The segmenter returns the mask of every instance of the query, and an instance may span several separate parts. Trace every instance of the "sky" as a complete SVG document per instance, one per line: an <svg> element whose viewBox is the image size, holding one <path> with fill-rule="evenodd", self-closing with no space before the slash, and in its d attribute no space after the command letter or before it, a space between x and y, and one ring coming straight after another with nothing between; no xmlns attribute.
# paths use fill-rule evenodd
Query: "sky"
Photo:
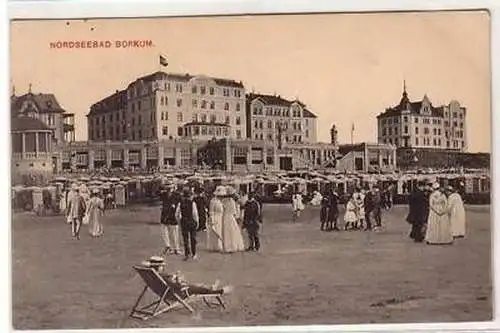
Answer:
<svg viewBox="0 0 500 333"><path fill-rule="evenodd" d="M491 121L490 19L487 12L382 13L282 15L127 19L12 21L10 28L11 83L17 95L26 93L31 83L33 93L53 93L64 109L75 114L77 140L87 140L86 116L91 105L141 76L160 70L159 54L166 56L170 65L163 71L223 77L242 81L248 91L275 94L292 99L298 96L318 118L318 141L329 141L329 131L333 123L338 127L340 143L351 143L351 124L355 124L354 141L377 141L376 115L399 102L405 80L409 97L413 101L421 100L426 93L435 107L457 99L467 110L467 128L469 152L491 152ZM143 48L50 49L50 42L79 40L152 40L153 46Z"/></svg>

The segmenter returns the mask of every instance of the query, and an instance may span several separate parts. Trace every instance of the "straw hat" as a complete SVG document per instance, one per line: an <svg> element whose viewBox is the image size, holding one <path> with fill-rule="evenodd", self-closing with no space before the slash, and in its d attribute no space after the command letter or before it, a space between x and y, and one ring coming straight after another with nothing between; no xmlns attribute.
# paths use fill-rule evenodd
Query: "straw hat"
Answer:
<svg viewBox="0 0 500 333"><path fill-rule="evenodd" d="M73 183L72 185L71 183L71 188L73 191L77 191L79 190L79 186L75 183Z"/></svg>
<svg viewBox="0 0 500 333"><path fill-rule="evenodd" d="M228 186L226 187L227 195L232 195L236 194L236 192L235 188L231 186Z"/></svg>
<svg viewBox="0 0 500 333"><path fill-rule="evenodd" d="M214 195L217 196L223 196L227 195L227 192L226 187L222 186L217 186L215 192L214 190Z"/></svg>
<svg viewBox="0 0 500 333"><path fill-rule="evenodd" d="M433 182L432 189L435 190L436 190L440 188L440 184L436 182L434 184Z"/></svg>
<svg viewBox="0 0 500 333"><path fill-rule="evenodd" d="M100 192L101 191L97 188L93 188L95 189L92 189L92 194L99 194Z"/></svg>

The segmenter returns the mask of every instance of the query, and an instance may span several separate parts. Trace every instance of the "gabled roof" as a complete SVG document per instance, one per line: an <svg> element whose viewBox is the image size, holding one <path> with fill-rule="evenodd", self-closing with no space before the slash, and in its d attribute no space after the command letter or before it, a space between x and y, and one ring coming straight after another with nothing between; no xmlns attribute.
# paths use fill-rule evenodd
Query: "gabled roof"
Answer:
<svg viewBox="0 0 500 333"><path fill-rule="evenodd" d="M299 104L303 109L303 116L306 118L317 118L317 116L309 110L307 109L305 104L299 100L294 100L292 101L284 98L279 95L258 94L254 93L249 93L251 94L247 94L247 105L249 105L253 100L257 99L261 100L264 104L274 106L289 107L295 103Z"/></svg>
<svg viewBox="0 0 500 333"><path fill-rule="evenodd" d="M34 94L30 92L20 96L11 96L11 111L13 114L17 114L20 112L23 105L26 101L33 102L34 108L29 107L29 111L30 110L38 111L40 113L50 113L54 112L59 113L64 113L66 110L62 109L55 96L51 93L44 93Z"/></svg>
<svg viewBox="0 0 500 333"><path fill-rule="evenodd" d="M404 90L400 101L398 105L388 108L382 113L377 116L377 118L383 118L388 117L397 116L401 115L403 111L409 110L409 114L417 115L421 114L422 105L424 100L428 101L432 117L443 117L444 111L444 107L434 107L431 103L426 96L420 101L411 102L407 94L406 90Z"/></svg>
<svg viewBox="0 0 500 333"><path fill-rule="evenodd" d="M52 131L52 129L47 126L41 121L37 119L31 117L23 116L19 116L11 118L11 132L24 131Z"/></svg>
<svg viewBox="0 0 500 333"><path fill-rule="evenodd" d="M307 109L303 109L303 116L306 118L317 118L317 116Z"/></svg>

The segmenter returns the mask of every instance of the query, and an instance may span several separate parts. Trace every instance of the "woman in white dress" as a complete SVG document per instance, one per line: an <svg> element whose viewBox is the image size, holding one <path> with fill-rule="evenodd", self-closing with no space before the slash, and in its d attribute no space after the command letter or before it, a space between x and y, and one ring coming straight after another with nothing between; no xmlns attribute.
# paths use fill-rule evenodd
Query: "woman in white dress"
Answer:
<svg viewBox="0 0 500 333"><path fill-rule="evenodd" d="M104 210L104 203L102 199L98 197L99 191L98 189L94 189L89 200L87 204L87 214L89 222L89 231L92 237L100 237L103 233L103 226L100 220L102 214Z"/></svg>
<svg viewBox="0 0 500 333"><path fill-rule="evenodd" d="M234 188L230 186L226 186L226 191L227 195L222 199L223 210L222 227L222 232L223 252L228 253L238 252L241 251L245 251L245 248L242 233L240 227L237 222L237 218L239 214L239 212L236 207L237 206L234 199L236 192Z"/></svg>
<svg viewBox="0 0 500 333"><path fill-rule="evenodd" d="M448 211L451 225L451 229L453 238L461 238L465 237L466 229L466 216L463 201L458 191L449 185L447 189L448 199Z"/></svg>
<svg viewBox="0 0 500 333"><path fill-rule="evenodd" d="M223 197L226 195L226 191L225 187L221 186L217 186L209 205L207 229L207 247L208 251L221 252L223 251L222 231L223 217L223 205L221 199Z"/></svg>
<svg viewBox="0 0 500 333"><path fill-rule="evenodd" d="M297 191L295 191L295 192L292 196L292 217L293 221L296 221L300 216L301 211L304 210L304 207L302 195Z"/></svg>
<svg viewBox="0 0 500 333"><path fill-rule="evenodd" d="M453 240L450 219L449 215L447 197L440 188L440 184L436 183L433 186L433 192L430 197L429 202L429 214L425 239L427 244L436 245L452 244Z"/></svg>

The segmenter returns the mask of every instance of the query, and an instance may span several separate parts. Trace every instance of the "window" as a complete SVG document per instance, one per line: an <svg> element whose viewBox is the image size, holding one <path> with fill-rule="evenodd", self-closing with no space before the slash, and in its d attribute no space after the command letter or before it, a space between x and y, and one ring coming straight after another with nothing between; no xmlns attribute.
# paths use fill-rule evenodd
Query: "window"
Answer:
<svg viewBox="0 0 500 333"><path fill-rule="evenodd" d="M201 86L200 88L200 92L202 95L206 94L206 87L205 86Z"/></svg>
<svg viewBox="0 0 500 333"><path fill-rule="evenodd" d="M192 93L195 94L197 93L197 86L193 86L192 89Z"/></svg>
<svg viewBox="0 0 500 333"><path fill-rule="evenodd" d="M162 96L160 100L160 105L162 105L163 107L164 103L164 97Z"/></svg>
<svg viewBox="0 0 500 333"><path fill-rule="evenodd" d="M429 129L430 128L426 127L424 129L424 134L427 135L429 134Z"/></svg>
<svg viewBox="0 0 500 333"><path fill-rule="evenodd" d="M215 109L215 102L213 101L211 101L210 105L210 109Z"/></svg>
<svg viewBox="0 0 500 333"><path fill-rule="evenodd" d="M272 127L272 121L270 120L268 120L267 125L267 126L270 130Z"/></svg>
<svg viewBox="0 0 500 333"><path fill-rule="evenodd" d="M436 146L437 144L437 142L435 138L433 140L433 145Z"/></svg>
<svg viewBox="0 0 500 333"><path fill-rule="evenodd" d="M182 84L176 84L176 92L181 93L182 93L183 88L182 90Z"/></svg>
<svg viewBox="0 0 500 333"><path fill-rule="evenodd" d="M453 112L453 118L457 118L457 112Z"/></svg>
<svg viewBox="0 0 500 333"><path fill-rule="evenodd" d="M201 129L201 135L207 135L207 128L206 126L202 126Z"/></svg>
<svg viewBox="0 0 500 333"><path fill-rule="evenodd" d="M387 134L387 129L384 127L382 130L382 136L386 136Z"/></svg>
<svg viewBox="0 0 500 333"><path fill-rule="evenodd" d="M225 118L225 123L228 124L230 123L230 118L231 117L227 116Z"/></svg>
<svg viewBox="0 0 500 333"><path fill-rule="evenodd" d="M223 96L229 96L229 89L225 88L223 88Z"/></svg>
<svg viewBox="0 0 500 333"><path fill-rule="evenodd" d="M177 120L178 122L182 122L183 120L183 116L181 112L178 112L177 115Z"/></svg>
<svg viewBox="0 0 500 333"><path fill-rule="evenodd" d="M170 90L170 83L165 83L164 87L167 92L171 91Z"/></svg>
<svg viewBox="0 0 500 333"><path fill-rule="evenodd" d="M140 114L138 117L138 125L141 125L142 121L142 118Z"/></svg>
<svg viewBox="0 0 500 333"><path fill-rule="evenodd" d="M195 122L199 121L198 120L198 116L195 112L192 117L192 121Z"/></svg>
<svg viewBox="0 0 500 333"><path fill-rule="evenodd" d="M214 95L215 91L216 90L212 87L209 88L210 95Z"/></svg>
<svg viewBox="0 0 500 333"><path fill-rule="evenodd" d="M240 105L238 102L236 105L236 111L240 111Z"/></svg>
<svg viewBox="0 0 500 333"><path fill-rule="evenodd" d="M395 127L394 130L395 135L398 135L398 127Z"/></svg>
<svg viewBox="0 0 500 333"><path fill-rule="evenodd" d="M404 126L404 133L407 134L408 134L408 126Z"/></svg>
<svg viewBox="0 0 500 333"><path fill-rule="evenodd" d="M192 100L192 104L193 108L197 108L198 105L198 101L196 100Z"/></svg>
<svg viewBox="0 0 500 333"><path fill-rule="evenodd" d="M404 116L404 122L407 122L408 120L408 116Z"/></svg>
<svg viewBox="0 0 500 333"><path fill-rule="evenodd" d="M201 114L201 122L206 122L207 121L207 117L206 114Z"/></svg>
<svg viewBox="0 0 500 333"><path fill-rule="evenodd" d="M211 123L215 123L216 121L216 116L214 115L210 115L210 121Z"/></svg>
<svg viewBox="0 0 500 333"><path fill-rule="evenodd" d="M164 136L168 135L168 127L164 126L163 128L162 126L162 135L166 135Z"/></svg>
<svg viewBox="0 0 500 333"><path fill-rule="evenodd" d="M392 127L389 127L388 129L389 133L388 131L389 135L388 133L389 136L392 135Z"/></svg>
<svg viewBox="0 0 500 333"><path fill-rule="evenodd" d="M441 129L438 129L438 135L441 135Z"/></svg>
<svg viewBox="0 0 500 333"><path fill-rule="evenodd" d="M236 135L237 139L241 139L241 130L236 130Z"/></svg>
<svg viewBox="0 0 500 333"><path fill-rule="evenodd" d="M241 124L241 120L239 116L237 117L236 118L236 125L240 125Z"/></svg>
<svg viewBox="0 0 500 333"><path fill-rule="evenodd" d="M206 109L207 105L207 103L204 99L201 104L201 108L204 109Z"/></svg>
<svg viewBox="0 0 500 333"><path fill-rule="evenodd" d="M309 137L309 132L307 129L305 132L305 136L308 137Z"/></svg>
<svg viewBox="0 0 500 333"><path fill-rule="evenodd" d="M417 138L419 137L415 138L415 143L418 147L419 143L419 138Z"/></svg>
<svg viewBox="0 0 500 333"><path fill-rule="evenodd" d="M395 140L396 141L394 141L396 146L400 145L399 144L399 141L397 137Z"/></svg>
<svg viewBox="0 0 500 333"><path fill-rule="evenodd" d="M178 127L178 133L177 131L178 136L182 136L183 134L183 128L182 127Z"/></svg>
<svg viewBox="0 0 500 333"><path fill-rule="evenodd" d="M437 129L435 128L433 128L433 135L437 135Z"/></svg>
<svg viewBox="0 0 500 333"><path fill-rule="evenodd" d="M224 110L229 110L229 103L226 102L224 106Z"/></svg>
<svg viewBox="0 0 500 333"><path fill-rule="evenodd" d="M177 107L181 107L182 105L182 99L178 98L180 99L177 99Z"/></svg>
<svg viewBox="0 0 500 333"><path fill-rule="evenodd" d="M236 89L234 91L234 97L240 97L241 95L240 90Z"/></svg>
<svg viewBox="0 0 500 333"><path fill-rule="evenodd" d="M417 117L414 118L416 124L417 123L419 122L419 118Z"/></svg>
<svg viewBox="0 0 500 333"><path fill-rule="evenodd" d="M459 126L460 124L460 128L463 128L464 127L463 122L460 122Z"/></svg>

